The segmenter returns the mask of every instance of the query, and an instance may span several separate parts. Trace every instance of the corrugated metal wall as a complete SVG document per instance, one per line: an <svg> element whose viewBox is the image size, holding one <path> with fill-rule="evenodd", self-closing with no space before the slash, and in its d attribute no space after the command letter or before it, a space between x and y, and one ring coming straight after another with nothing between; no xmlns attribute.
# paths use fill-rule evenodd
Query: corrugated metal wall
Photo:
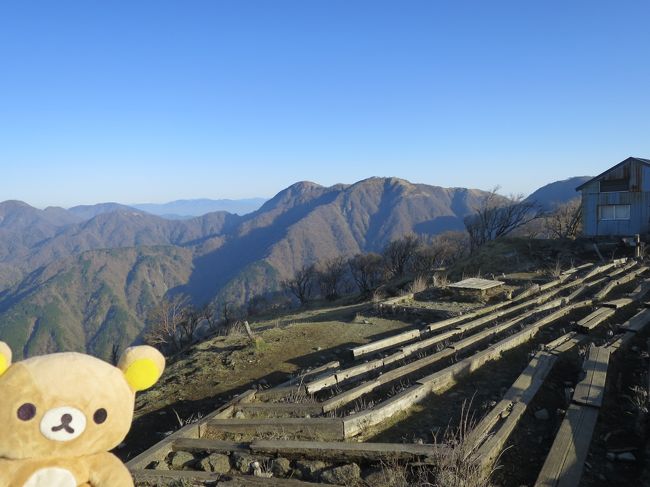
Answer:
<svg viewBox="0 0 650 487"><path fill-rule="evenodd" d="M585 186L582 190L583 218L583 233L587 236L630 236L636 234L650 234L650 168L643 164L636 161L631 161L605 175L602 179L607 180L625 179L629 177L630 181L630 191L600 193L600 181L595 181ZM598 206L603 205L616 205L619 204L630 204L630 220L599 220Z"/></svg>

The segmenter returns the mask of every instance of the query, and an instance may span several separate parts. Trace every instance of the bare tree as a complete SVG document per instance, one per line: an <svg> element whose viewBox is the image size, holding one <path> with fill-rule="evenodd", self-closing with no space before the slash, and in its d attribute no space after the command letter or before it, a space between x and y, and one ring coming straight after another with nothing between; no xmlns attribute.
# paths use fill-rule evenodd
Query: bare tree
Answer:
<svg viewBox="0 0 650 487"><path fill-rule="evenodd" d="M534 202L524 200L523 195L516 195L506 198L497 194L499 188L495 187L483 200L480 206L476 209L476 213L465 218L465 225L469 235L470 251L474 251L486 243L506 235L518 228L542 216L543 214L538 204Z"/></svg>
<svg viewBox="0 0 650 487"><path fill-rule="evenodd" d="M148 328L144 338L145 342L151 345L156 346L164 352L170 352L172 353L181 349L183 345L183 338L181 326L186 319L187 307L187 298L179 295L171 298L164 298L154 307L150 309L147 318Z"/></svg>
<svg viewBox="0 0 650 487"><path fill-rule="evenodd" d="M340 295L340 289L345 278L346 270L346 260L342 257L338 257L327 261L320 265L317 271L318 282L319 284L322 296L331 301L336 300Z"/></svg>
<svg viewBox="0 0 650 487"><path fill-rule="evenodd" d="M209 329L214 332L218 329L219 325L219 321L217 315L216 308L214 303L208 303L203 306L200 312L203 318L206 322Z"/></svg>
<svg viewBox="0 0 650 487"><path fill-rule="evenodd" d="M315 265L304 265L296 271L293 278L282 282L282 286L296 297L299 301L301 305L305 305L312 296L314 281L315 281L316 273Z"/></svg>
<svg viewBox="0 0 650 487"><path fill-rule="evenodd" d="M427 245L422 245L415 253L411 267L413 271L418 277L422 277L426 279L434 273L435 269L439 268L443 259L443 255L444 249L441 247L432 243Z"/></svg>
<svg viewBox="0 0 650 487"><path fill-rule="evenodd" d="M387 271L392 278L401 277L406 274L417 252L421 246L421 241L415 234L410 234L391 242L386 246L382 254Z"/></svg>
<svg viewBox="0 0 650 487"><path fill-rule="evenodd" d="M549 236L562 239L567 238L575 238L580 231L582 216L582 207L580 198L576 198L563 204L557 205L553 211L544 219L546 230Z"/></svg>
<svg viewBox="0 0 650 487"><path fill-rule="evenodd" d="M450 266L466 255L468 251L469 244L467 231L447 231L432 237L431 245L439 249L440 253L438 257L440 265Z"/></svg>
<svg viewBox="0 0 650 487"><path fill-rule="evenodd" d="M353 279L362 293L368 293L378 286L382 279L384 270L382 257L375 253L370 253L366 254L358 254L348 260L348 264Z"/></svg>
<svg viewBox="0 0 650 487"><path fill-rule="evenodd" d="M236 322L235 309L233 303L229 302L224 302L221 307L222 317L223 326L226 327L230 326L235 320Z"/></svg>
<svg viewBox="0 0 650 487"><path fill-rule="evenodd" d="M179 332L180 336L179 340L182 346L186 346L192 343L194 339L194 335L197 328L204 319L204 316L202 310L198 310L194 307L190 305L185 307L183 320L179 322Z"/></svg>

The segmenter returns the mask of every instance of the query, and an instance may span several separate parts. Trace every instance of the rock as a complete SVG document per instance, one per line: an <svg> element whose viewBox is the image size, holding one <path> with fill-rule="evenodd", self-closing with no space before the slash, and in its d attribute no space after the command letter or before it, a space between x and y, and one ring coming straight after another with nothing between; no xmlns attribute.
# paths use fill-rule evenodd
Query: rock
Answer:
<svg viewBox="0 0 650 487"><path fill-rule="evenodd" d="M171 468L175 470L181 470L187 467L191 467L195 462L195 457L191 453L183 451L175 452L171 460Z"/></svg>
<svg viewBox="0 0 650 487"><path fill-rule="evenodd" d="M321 474L321 480L329 484L348 486L355 485L360 479L361 471L358 465L354 463L353 463L325 470Z"/></svg>
<svg viewBox="0 0 650 487"><path fill-rule="evenodd" d="M224 454L213 453L206 457L202 459L199 463L201 469L207 472L214 472L222 474L225 474L229 472L231 467L229 457Z"/></svg>
<svg viewBox="0 0 650 487"><path fill-rule="evenodd" d="M321 461L311 460L301 460L296 462L296 470L301 474L301 479L306 480L318 480L321 471L326 467L325 463Z"/></svg>
<svg viewBox="0 0 650 487"><path fill-rule="evenodd" d="M617 455L617 460L623 462L636 462L636 458L634 454L630 452L625 452Z"/></svg>
<svg viewBox="0 0 650 487"><path fill-rule="evenodd" d="M288 459L280 457L281 458L276 458L272 460L271 469L272 473L277 477L286 477L290 474L291 470L290 462Z"/></svg>
<svg viewBox="0 0 650 487"><path fill-rule="evenodd" d="M251 465L256 459L250 455L245 453L236 452L232 454L233 465L238 471L242 473L249 473L250 471Z"/></svg>
<svg viewBox="0 0 650 487"><path fill-rule="evenodd" d="M245 414L241 411L237 411L234 416L235 419L245 419Z"/></svg>
<svg viewBox="0 0 650 487"><path fill-rule="evenodd" d="M536 419L544 421L550 419L550 416L547 409L543 409L536 411L534 414Z"/></svg>

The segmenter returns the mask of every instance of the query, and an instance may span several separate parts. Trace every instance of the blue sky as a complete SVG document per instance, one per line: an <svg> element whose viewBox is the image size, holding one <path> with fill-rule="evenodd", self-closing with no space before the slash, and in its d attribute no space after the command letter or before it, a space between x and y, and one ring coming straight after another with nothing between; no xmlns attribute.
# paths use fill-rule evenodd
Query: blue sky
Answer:
<svg viewBox="0 0 650 487"><path fill-rule="evenodd" d="M234 198L271 195L297 180L310 180L322 184L349 183L371 176L395 176L426 184L488 188L500 183L504 192L529 192L546 183L571 176L596 174L630 155L650 158L650 51L650 2L553 1L313 0L54 1L8 0L0 4L0 199L22 199L36 206L81 204L104 201L159 202L188 197Z"/></svg>

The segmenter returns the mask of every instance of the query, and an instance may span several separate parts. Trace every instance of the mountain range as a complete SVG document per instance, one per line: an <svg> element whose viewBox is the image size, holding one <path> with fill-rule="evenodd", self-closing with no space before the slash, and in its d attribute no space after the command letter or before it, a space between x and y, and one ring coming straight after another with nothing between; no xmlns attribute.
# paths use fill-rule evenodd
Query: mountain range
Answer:
<svg viewBox="0 0 650 487"><path fill-rule="evenodd" d="M311 182L299 182L285 189L251 213L241 215L220 211L186 219L170 220L130 207L113 203L82 207L37 209L18 201L0 202L0 338L9 342L19 357L60 350L81 350L106 358L115 342L123 347L138 339L144 328L147 310L168 293L185 293L198 305L211 301L241 303L260 293L277 290L282 279L289 277L304 264L341 255L350 256L359 252L378 251L388 242L410 232L430 235L463 228L463 219L474 211L486 193L478 189L448 188L413 183L397 178L370 178L351 185L322 186ZM556 204L563 194L559 187L569 188L575 181L568 180L551 190L542 188L530 197L553 199L539 204Z"/></svg>

